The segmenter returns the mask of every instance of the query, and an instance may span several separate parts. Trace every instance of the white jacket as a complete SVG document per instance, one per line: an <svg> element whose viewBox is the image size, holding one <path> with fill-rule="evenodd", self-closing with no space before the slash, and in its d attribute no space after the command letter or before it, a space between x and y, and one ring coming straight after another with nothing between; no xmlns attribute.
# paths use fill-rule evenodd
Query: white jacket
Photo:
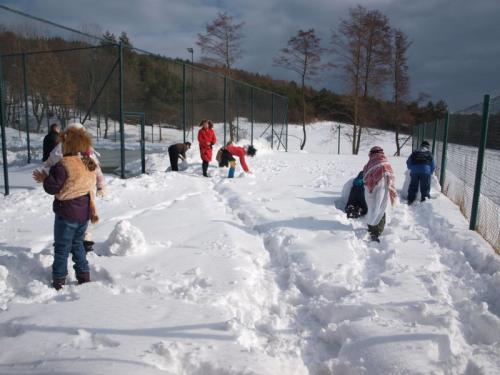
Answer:
<svg viewBox="0 0 500 375"><path fill-rule="evenodd" d="M390 222L390 215L392 207L390 203L390 194L389 189L388 178L385 174L383 179L382 177L371 193L368 190L365 185L365 199L367 204L368 210L366 217L367 224L372 226L376 226L381 220L384 214L386 214L386 223Z"/></svg>

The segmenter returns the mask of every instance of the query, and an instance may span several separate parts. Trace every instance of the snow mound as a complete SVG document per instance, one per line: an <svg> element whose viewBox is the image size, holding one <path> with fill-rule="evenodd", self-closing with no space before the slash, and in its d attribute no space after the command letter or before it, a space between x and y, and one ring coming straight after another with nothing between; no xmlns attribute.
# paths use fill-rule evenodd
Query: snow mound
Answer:
<svg viewBox="0 0 500 375"><path fill-rule="evenodd" d="M105 255L125 256L144 253L146 249L146 241L144 235L141 230L133 226L128 220L122 220L117 223L106 242L105 251Z"/></svg>

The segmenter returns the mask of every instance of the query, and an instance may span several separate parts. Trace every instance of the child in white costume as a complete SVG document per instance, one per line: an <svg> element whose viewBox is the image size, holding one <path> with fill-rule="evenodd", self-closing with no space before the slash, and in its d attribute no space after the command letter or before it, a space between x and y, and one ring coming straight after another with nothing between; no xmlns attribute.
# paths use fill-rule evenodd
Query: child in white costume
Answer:
<svg viewBox="0 0 500 375"><path fill-rule="evenodd" d="M379 237L385 227L386 217L390 212L390 208L396 203L397 197L394 180L394 172L381 147L375 146L370 150L369 157L369 161L363 171L363 177L365 188L365 199L367 204L368 210L366 217L369 232L373 241L379 242Z"/></svg>

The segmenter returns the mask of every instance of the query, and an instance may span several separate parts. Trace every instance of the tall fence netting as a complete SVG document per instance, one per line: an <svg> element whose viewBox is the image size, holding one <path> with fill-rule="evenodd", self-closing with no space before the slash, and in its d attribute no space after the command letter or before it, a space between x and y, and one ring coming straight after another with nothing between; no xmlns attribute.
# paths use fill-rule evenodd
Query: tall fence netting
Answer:
<svg viewBox="0 0 500 375"><path fill-rule="evenodd" d="M447 150L445 164L445 172L441 169L444 153L445 120L441 119L435 123L423 124L414 127L412 133L413 150L417 148L423 140L427 140L433 147L436 164L436 174L440 179L444 173L443 193L459 206L463 214L469 219L471 218L473 197L476 184L476 179L478 156L483 118L483 103L478 103L463 110L449 115ZM500 111L500 97L496 97L490 101L489 122L486 146L484 157L478 208L477 229L496 251L500 251Z"/></svg>

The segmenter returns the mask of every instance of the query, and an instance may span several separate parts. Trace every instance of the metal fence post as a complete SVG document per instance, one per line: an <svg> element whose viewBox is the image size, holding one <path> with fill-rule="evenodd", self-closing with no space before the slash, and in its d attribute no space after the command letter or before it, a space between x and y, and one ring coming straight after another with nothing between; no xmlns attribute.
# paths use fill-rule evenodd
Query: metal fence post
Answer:
<svg viewBox="0 0 500 375"><path fill-rule="evenodd" d="M286 98L285 112L285 116L286 132L286 137L285 141L286 147L286 153L288 150L288 98Z"/></svg>
<svg viewBox="0 0 500 375"><path fill-rule="evenodd" d="M433 137L432 150L432 154L434 158L435 156L435 152L436 140L437 130L437 126L439 122L439 119L436 119L434 122Z"/></svg>
<svg viewBox="0 0 500 375"><path fill-rule="evenodd" d="M274 130L275 104L275 99L274 94L271 94L272 98L271 110L271 149L273 149L274 141Z"/></svg>
<svg viewBox="0 0 500 375"><path fill-rule="evenodd" d="M8 165L6 145L5 121L4 110L4 87L2 65L2 58L0 55L0 127L2 142L2 155L3 165L4 181L4 185L5 195L9 195L9 188L8 169Z"/></svg>
<svg viewBox="0 0 500 375"><path fill-rule="evenodd" d="M444 128L443 133L443 143L442 156L440 174L440 183L442 191L443 191L444 187L446 170L447 154L448 139L449 117L449 113L447 112L445 116Z"/></svg>
<svg viewBox="0 0 500 375"><path fill-rule="evenodd" d="M475 230L477 225L477 219L481 187L482 173L483 175L484 155L486 146L488 131L489 110L490 102L490 95L485 95L484 97L482 119L482 125L481 129L476 171L474 191L472 205L470 225L470 230Z"/></svg>
<svg viewBox="0 0 500 375"><path fill-rule="evenodd" d="M251 87L251 145L253 145L254 133L254 87Z"/></svg>
<svg viewBox="0 0 500 375"><path fill-rule="evenodd" d="M24 52L22 55L23 83L24 91L25 118L27 149L27 163L29 164L31 161L30 138L29 120L28 113L28 100L27 87L26 64L26 56Z"/></svg>
<svg viewBox="0 0 500 375"><path fill-rule="evenodd" d="M340 131L341 127L339 123L337 126L338 132L338 154L340 154L340 138L341 136Z"/></svg>
<svg viewBox="0 0 500 375"><path fill-rule="evenodd" d="M141 116L141 170L142 174L146 174L146 169L145 150L145 141L146 143L145 134L145 116Z"/></svg>
<svg viewBox="0 0 500 375"><path fill-rule="evenodd" d="M226 133L227 132L226 130L227 124L226 126L227 118L227 76L224 76L224 107L223 111L224 129L224 147L227 143L226 138L227 138Z"/></svg>
<svg viewBox="0 0 500 375"><path fill-rule="evenodd" d="M125 177L125 137L124 130L123 91L123 46L121 40L118 47L119 59L119 111L120 143L121 155L120 159L121 171L121 178L124 179Z"/></svg>
<svg viewBox="0 0 500 375"><path fill-rule="evenodd" d="M182 65L183 83L183 97L182 102L183 100L182 107L182 115L183 135L183 141L185 144L186 140L186 108L187 110L186 101L186 65L184 64Z"/></svg>

